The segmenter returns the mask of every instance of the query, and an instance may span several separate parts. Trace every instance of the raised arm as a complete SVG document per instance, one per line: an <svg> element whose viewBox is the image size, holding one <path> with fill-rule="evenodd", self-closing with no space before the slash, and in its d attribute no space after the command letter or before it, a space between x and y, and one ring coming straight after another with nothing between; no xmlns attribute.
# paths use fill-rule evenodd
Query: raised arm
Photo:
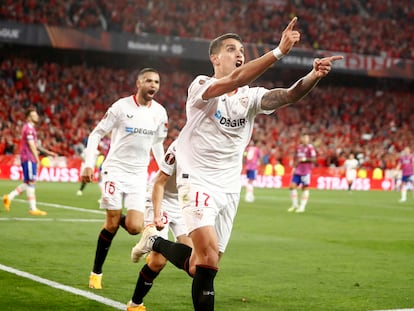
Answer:
<svg viewBox="0 0 414 311"><path fill-rule="evenodd" d="M294 17L282 33L282 37L278 47L262 56L251 61L243 65L238 67L229 74L219 79L204 92L203 97L205 100L225 94L235 90L239 87L249 84L263 74L268 69L279 59L290 52L292 48L300 39L300 33L293 29L297 21L297 17Z"/></svg>
<svg viewBox="0 0 414 311"><path fill-rule="evenodd" d="M267 110L274 110L296 102L305 96L316 86L318 82L331 71L333 62L344 58L341 56L337 55L320 59L315 59L313 63L313 69L305 76L300 79L288 88L278 88L270 90L263 96L261 104L262 109Z"/></svg>

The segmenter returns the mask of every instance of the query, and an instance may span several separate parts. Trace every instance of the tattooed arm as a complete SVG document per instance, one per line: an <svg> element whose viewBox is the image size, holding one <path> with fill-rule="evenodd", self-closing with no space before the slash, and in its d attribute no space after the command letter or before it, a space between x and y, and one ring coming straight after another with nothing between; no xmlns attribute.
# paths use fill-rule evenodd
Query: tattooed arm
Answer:
<svg viewBox="0 0 414 311"><path fill-rule="evenodd" d="M328 74L332 67L332 62L344 58L341 56L332 56L327 58L317 59L314 60L312 71L297 81L289 88L278 88L270 90L262 97L261 107L265 110L274 110L293 103L297 102L312 90L322 78Z"/></svg>

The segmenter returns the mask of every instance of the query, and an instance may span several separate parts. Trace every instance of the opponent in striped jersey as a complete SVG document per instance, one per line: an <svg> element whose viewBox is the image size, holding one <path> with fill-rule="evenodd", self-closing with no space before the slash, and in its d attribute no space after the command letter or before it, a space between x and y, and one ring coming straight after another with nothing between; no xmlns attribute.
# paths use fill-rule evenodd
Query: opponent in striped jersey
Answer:
<svg viewBox="0 0 414 311"><path fill-rule="evenodd" d="M259 166L261 157L261 150L252 139L250 142L246 149L244 153L244 164L246 172L246 176L247 180L246 185L245 201L253 203L255 199L254 192L254 184Z"/></svg>
<svg viewBox="0 0 414 311"><path fill-rule="evenodd" d="M399 161L397 165L396 170L401 170L402 179L401 180L401 197L399 201L400 202L406 202L407 198L407 191L410 184L412 185L413 181L414 167L414 156L411 152L411 151L410 147L406 146L403 150L400 157L399 156Z"/></svg>
<svg viewBox="0 0 414 311"><path fill-rule="evenodd" d="M36 200L35 187L37 176L37 168L39 163L39 152L51 156L58 156L55 152L46 149L41 146L38 141L35 126L39 121L39 116L35 108L31 107L26 112L26 123L23 125L20 146L20 158L23 174L23 183L18 186L12 191L10 193L3 196L3 201L4 207L8 212L10 209L11 201L17 196L26 191L27 198L30 208L29 213L34 216L46 216L47 212L38 209L36 205Z"/></svg>
<svg viewBox="0 0 414 311"><path fill-rule="evenodd" d="M309 198L309 188L311 177L311 173L313 165L316 159L316 152L314 146L310 142L310 136L306 133L302 133L300 136L300 143L296 148L294 160L294 169L290 186L290 197L292 201L292 206L287 210L290 212L295 212L299 213L304 212ZM300 204L298 204L298 196L297 189L300 185L302 188L302 193L301 197Z"/></svg>

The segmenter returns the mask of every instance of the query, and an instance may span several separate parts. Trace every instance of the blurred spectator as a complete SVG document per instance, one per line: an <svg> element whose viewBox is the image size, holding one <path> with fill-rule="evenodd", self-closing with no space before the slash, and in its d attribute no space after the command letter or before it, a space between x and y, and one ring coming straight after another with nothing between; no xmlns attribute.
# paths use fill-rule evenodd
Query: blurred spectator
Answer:
<svg viewBox="0 0 414 311"><path fill-rule="evenodd" d="M398 155L404 146L411 145L414 140L414 95L412 91L412 84L389 80L365 88L341 85L321 85L295 106L286 107L276 112L274 118L258 118L253 133L253 139L261 143L262 163L274 166L279 161L285 167L291 166L294 147L298 141L298 134L304 126L310 130L315 146L318 151L316 165L321 166L341 166L344 160L343 155L353 150L361 162L362 167L369 169L377 167L388 169L395 167ZM65 156L79 155L88 134L102 116L108 105L117 98L133 93L131 86L136 73L134 69L121 69L64 62L51 62L47 56L45 62L34 61L28 57L18 56L16 49L9 52L2 50L4 57L0 62L0 103L2 108L0 112L0 150L1 154L19 152L12 147L19 144L23 116L26 108L31 104L35 105L41 117L41 121L38 127L38 134L45 145ZM160 102L165 103L169 116L169 133L165 143L167 145L176 138L186 121L184 108L187 87L193 77L188 63L177 60L159 60L159 68L170 69L161 73L161 90L157 97ZM44 91L38 87L40 76L46 79ZM109 55L107 62L111 64Z"/></svg>
<svg viewBox="0 0 414 311"><path fill-rule="evenodd" d="M89 28L107 31L134 33L150 33L171 36L211 39L222 33L229 32L238 32L244 41L258 44L267 43L271 44L279 42L280 36L277 30L283 29L287 14L299 17L298 26L302 35L298 48L309 48L414 59L414 50L411 45L414 40L414 23L410 22L414 19L414 8L412 0L386 1L360 1L330 0L320 1L314 0L276 1L214 0L198 2L190 0L160 1L137 1L121 0L113 1L91 0L80 1L72 0L55 0L51 6L49 1L5 0L0 9L0 20L8 20L26 23L56 25L84 29ZM318 25L317 29L309 25Z"/></svg>

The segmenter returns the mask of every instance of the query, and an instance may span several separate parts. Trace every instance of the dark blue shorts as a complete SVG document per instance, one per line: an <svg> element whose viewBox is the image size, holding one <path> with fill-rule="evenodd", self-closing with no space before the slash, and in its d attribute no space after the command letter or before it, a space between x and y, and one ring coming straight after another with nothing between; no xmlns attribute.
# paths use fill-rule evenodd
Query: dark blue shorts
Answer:
<svg viewBox="0 0 414 311"><path fill-rule="evenodd" d="M31 161L25 161L21 163L21 164L23 171L23 180L26 184L28 182L35 181L37 178L37 163L35 163Z"/></svg>
<svg viewBox="0 0 414 311"><path fill-rule="evenodd" d="M254 170L246 170L246 173L247 179L251 180L255 180L256 178L256 172L258 171Z"/></svg>
<svg viewBox="0 0 414 311"><path fill-rule="evenodd" d="M412 175L405 175L407 176L402 176L402 182L406 183L408 182L412 182L413 180Z"/></svg>
<svg viewBox="0 0 414 311"><path fill-rule="evenodd" d="M309 186L310 182L310 178L311 176L310 174L304 175L302 175L294 174L292 178L291 182L296 184L297 185Z"/></svg>

